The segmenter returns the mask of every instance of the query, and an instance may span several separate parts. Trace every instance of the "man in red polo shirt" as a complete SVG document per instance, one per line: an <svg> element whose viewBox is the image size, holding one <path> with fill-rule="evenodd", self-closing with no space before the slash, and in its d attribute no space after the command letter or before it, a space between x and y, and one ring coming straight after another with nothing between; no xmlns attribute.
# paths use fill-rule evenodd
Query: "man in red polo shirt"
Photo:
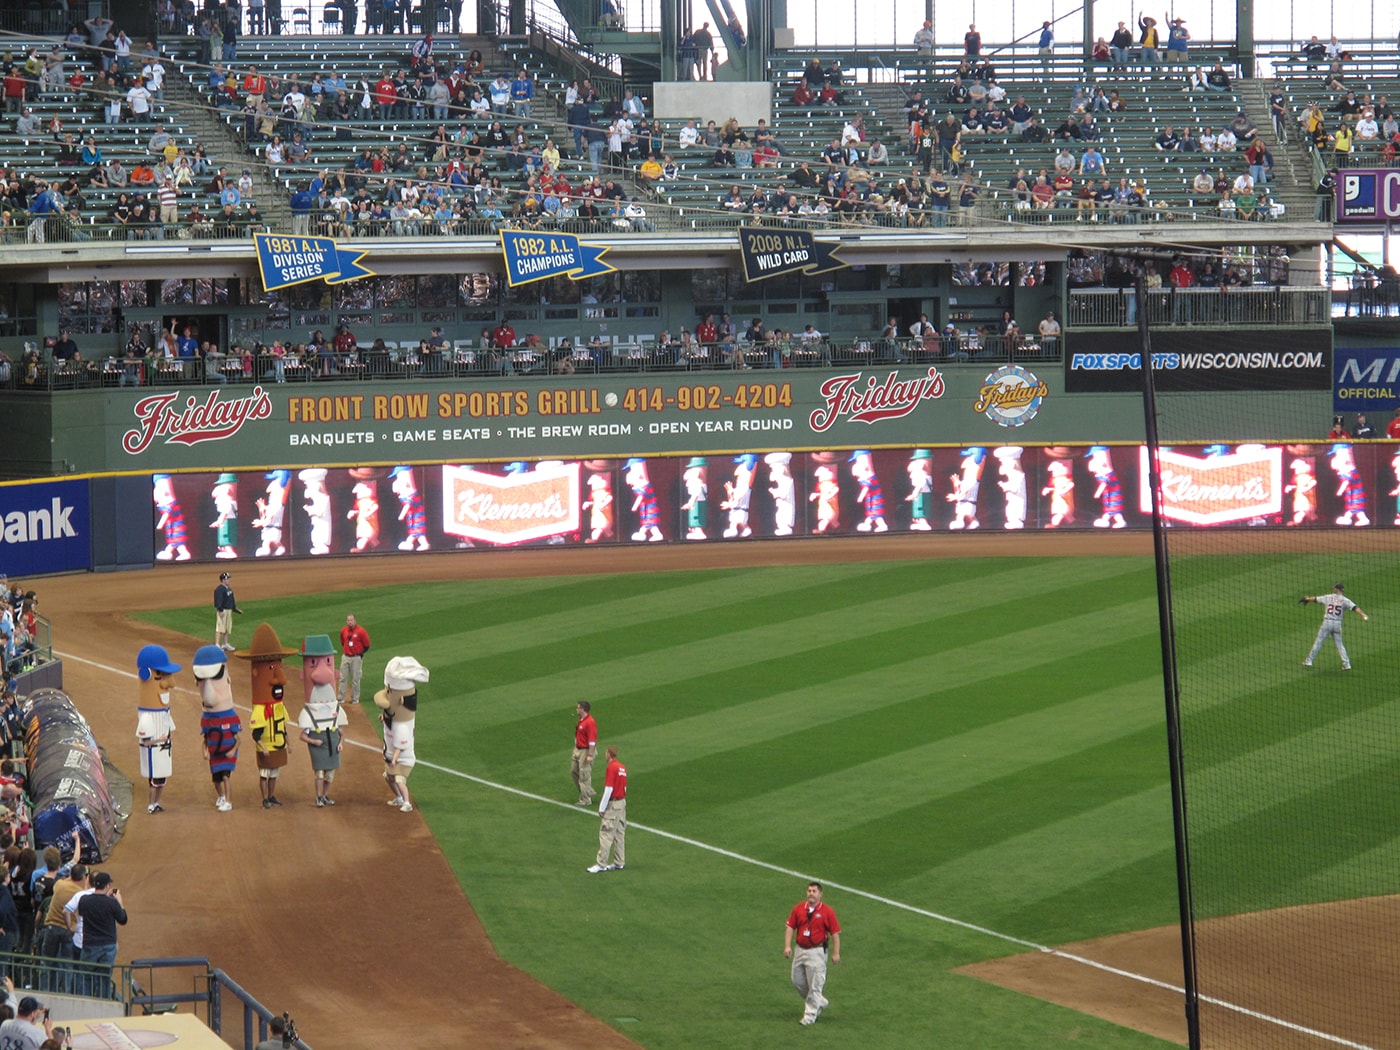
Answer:
<svg viewBox="0 0 1400 1050"><path fill-rule="evenodd" d="M784 957L792 959L792 983L806 1002L800 1024L812 1025L829 1003L822 993L826 977L828 940L831 948L831 963L840 963L839 938L840 926L834 911L822 902L823 888L820 882L810 882L807 887L806 900L795 905L786 923L784 941ZM793 945L794 933L796 937L796 952Z"/></svg>
<svg viewBox="0 0 1400 1050"><path fill-rule="evenodd" d="M346 617L346 625L340 630L340 640L342 648L342 658L340 672L340 703L352 703L358 705L360 701L360 689L362 673L362 658L371 646L370 637L365 629L358 624L355 616L351 614Z"/></svg>
<svg viewBox="0 0 1400 1050"><path fill-rule="evenodd" d="M599 848L595 864L586 869L590 873L623 869L625 865L625 848L627 771L618 759L618 750L614 745L606 749L607 767L604 790L599 811L602 822L599 835Z"/></svg>
<svg viewBox="0 0 1400 1050"><path fill-rule="evenodd" d="M596 753L597 731L596 722L592 716L589 701L580 701L576 707L577 721L571 767L572 777L578 793L577 806L586 807L590 805L594 796L592 781L592 771Z"/></svg>
<svg viewBox="0 0 1400 1050"><path fill-rule="evenodd" d="M508 321L502 320L492 332L492 342L497 349L508 350L514 347L516 340L516 333Z"/></svg>

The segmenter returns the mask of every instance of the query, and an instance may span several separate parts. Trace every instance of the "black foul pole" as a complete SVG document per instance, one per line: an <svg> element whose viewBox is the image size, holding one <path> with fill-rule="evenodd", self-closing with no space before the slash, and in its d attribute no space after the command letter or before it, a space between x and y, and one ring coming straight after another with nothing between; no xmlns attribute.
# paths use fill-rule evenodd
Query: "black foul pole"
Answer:
<svg viewBox="0 0 1400 1050"><path fill-rule="evenodd" d="M1174 836L1188 1048L1200 1050L1201 1045L1189 845L1181 734L1181 726L1167 538L1163 511L1155 391L1145 293L1140 277L1134 292L1137 309L1139 344L1142 365L1145 436L1149 461L1149 484L1153 506L1154 559L1156 572Z"/></svg>

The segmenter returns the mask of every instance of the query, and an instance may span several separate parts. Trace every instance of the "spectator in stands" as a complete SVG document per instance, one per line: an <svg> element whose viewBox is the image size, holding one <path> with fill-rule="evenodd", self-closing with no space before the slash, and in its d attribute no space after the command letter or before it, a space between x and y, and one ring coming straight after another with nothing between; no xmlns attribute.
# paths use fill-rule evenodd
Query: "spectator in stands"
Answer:
<svg viewBox="0 0 1400 1050"><path fill-rule="evenodd" d="M1215 65L1207 75L1206 79L1209 90L1216 94L1222 94L1230 91L1231 83L1228 75L1221 62L1217 61Z"/></svg>
<svg viewBox="0 0 1400 1050"><path fill-rule="evenodd" d="M534 95L534 82L526 68L521 67L517 72L515 80L510 84L510 96L514 114L518 119L530 119L531 111Z"/></svg>
<svg viewBox="0 0 1400 1050"><path fill-rule="evenodd" d="M1149 16L1143 15L1138 18L1138 24L1140 31L1140 42L1142 54L1142 61L1149 66L1154 66L1160 63L1161 59L1160 48L1160 36L1156 27L1156 20Z"/></svg>
<svg viewBox="0 0 1400 1050"><path fill-rule="evenodd" d="M1321 64L1327 60L1327 48L1314 34L1308 42L1300 46L1300 54L1306 61L1309 67Z"/></svg>
<svg viewBox="0 0 1400 1050"><path fill-rule="evenodd" d="M1078 119L1075 115L1071 114L1053 131L1053 138L1061 140L1082 140L1083 136Z"/></svg>
<svg viewBox="0 0 1400 1050"><path fill-rule="evenodd" d="M1223 127L1216 137L1216 152L1226 154L1235 152L1237 144L1237 139L1235 134L1230 127Z"/></svg>
<svg viewBox="0 0 1400 1050"><path fill-rule="evenodd" d="M922 25L915 33L913 39L913 44L919 57L930 58L934 56L935 40L931 21L924 21Z"/></svg>
<svg viewBox="0 0 1400 1050"><path fill-rule="evenodd" d="M1256 137L1246 151L1245 156L1253 182L1256 187L1263 187L1269 180L1273 165L1273 158L1262 139Z"/></svg>
<svg viewBox="0 0 1400 1050"><path fill-rule="evenodd" d="M693 38L696 50L696 64L699 80L704 81L711 79L711 69L717 62L717 56L714 50L714 39L710 29L710 23L706 21L699 30L694 31Z"/></svg>
<svg viewBox="0 0 1400 1050"><path fill-rule="evenodd" d="M1210 87L1207 76L1200 68L1194 68L1188 75L1185 90L1186 94L1196 94L1203 95L1210 91Z"/></svg>
<svg viewBox="0 0 1400 1050"><path fill-rule="evenodd" d="M1356 124L1355 133L1356 138L1363 141L1374 141L1379 137L1380 131L1372 109L1368 108L1363 110Z"/></svg>
<svg viewBox="0 0 1400 1050"><path fill-rule="evenodd" d="M1042 143L1048 141L1050 137L1049 133L1039 122L1038 117L1032 114L1021 136L1022 140L1029 143Z"/></svg>

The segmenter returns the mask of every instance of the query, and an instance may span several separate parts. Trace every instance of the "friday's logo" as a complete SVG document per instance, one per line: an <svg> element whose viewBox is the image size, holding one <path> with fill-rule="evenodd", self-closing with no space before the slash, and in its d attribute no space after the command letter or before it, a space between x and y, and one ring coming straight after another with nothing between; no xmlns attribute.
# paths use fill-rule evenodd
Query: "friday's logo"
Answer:
<svg viewBox="0 0 1400 1050"><path fill-rule="evenodd" d="M1018 365L1008 365L1000 368L986 377L973 408L974 412L985 414L987 418L1004 427L1018 427L1027 423L1036 416L1043 401L1049 392L1045 384L1028 370Z"/></svg>
<svg viewBox="0 0 1400 1050"><path fill-rule="evenodd" d="M900 380L898 372L891 371L882 384L876 376L867 377L862 387L863 372L830 377L821 384L820 393L826 405L811 411L808 424L815 433L823 433L844 416L848 421L872 424L909 415L924 401L941 398L945 389L945 380L936 367L928 367L926 377L910 380Z"/></svg>
<svg viewBox="0 0 1400 1050"><path fill-rule="evenodd" d="M139 425L124 434L121 444L126 453L135 455L145 451L155 438L163 437L166 444L174 443L190 446L206 441L224 440L236 434L246 422L267 419L272 415L272 403L263 388L258 384L247 397L224 401L219 391L211 392L202 404L193 396L186 397L183 409L174 407L180 396L179 391L143 398L135 404L133 410Z"/></svg>

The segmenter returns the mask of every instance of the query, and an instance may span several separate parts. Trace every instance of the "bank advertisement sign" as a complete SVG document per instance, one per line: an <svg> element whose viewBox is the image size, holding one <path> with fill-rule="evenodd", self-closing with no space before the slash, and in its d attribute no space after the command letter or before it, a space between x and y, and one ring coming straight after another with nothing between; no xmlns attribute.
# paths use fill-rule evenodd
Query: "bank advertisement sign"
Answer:
<svg viewBox="0 0 1400 1050"><path fill-rule="evenodd" d="M1337 198L1336 219L1337 224L1356 223L1393 223L1400 219L1400 169L1342 169L1337 180L1336 191Z"/></svg>
<svg viewBox="0 0 1400 1050"><path fill-rule="evenodd" d="M313 467L153 476L151 525L155 563L572 545L700 544L758 539L1017 530L1110 531L1150 528L1152 509L1148 450L1142 445L997 445L761 451L716 455L635 456L517 461L501 464L404 464L369 468ZM1160 451L1163 514L1181 527L1393 528L1400 450L1377 445L1322 444L1177 446Z"/></svg>
<svg viewBox="0 0 1400 1050"><path fill-rule="evenodd" d="M89 569L92 565L91 548L89 487L86 479L0 486L0 573L9 576L23 576Z"/></svg>
<svg viewBox="0 0 1400 1050"><path fill-rule="evenodd" d="M1334 412L1373 412L1389 414L1400 405L1400 347L1347 349L1338 348L1335 352Z"/></svg>
<svg viewBox="0 0 1400 1050"><path fill-rule="evenodd" d="M1151 333L1152 364L1156 389L1168 392L1255 390L1326 390L1332 382L1330 328L1311 329L1250 329L1219 331L1160 330ZM1142 356L1136 335L1099 332L1076 332L1066 339L1065 386L1068 393L1140 392L1142 388Z"/></svg>

